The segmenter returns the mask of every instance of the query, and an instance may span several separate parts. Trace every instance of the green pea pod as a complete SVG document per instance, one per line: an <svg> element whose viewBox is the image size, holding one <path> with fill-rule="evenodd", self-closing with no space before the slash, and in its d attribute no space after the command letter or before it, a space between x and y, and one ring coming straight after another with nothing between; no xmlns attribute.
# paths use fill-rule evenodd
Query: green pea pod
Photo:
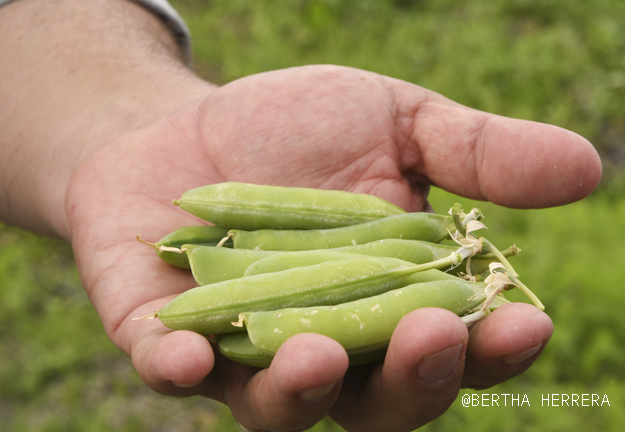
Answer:
<svg viewBox="0 0 625 432"><path fill-rule="evenodd" d="M245 271L244 276L251 276L255 275L279 272L295 268L314 265L329 261L335 261L349 259L360 255L347 252L342 252L333 249L331 250L315 250L307 251L279 252L261 259L250 265ZM253 251L259 253L266 253L270 251Z"/></svg>
<svg viewBox="0 0 625 432"><path fill-rule="evenodd" d="M432 269L416 273L409 276L403 282L402 286L407 286L420 283L429 282L448 280L453 281L461 281L466 282L467 280L459 277L448 271L442 271L438 269ZM494 299L489 309L493 310L505 304L510 303L505 297L503 293L499 293ZM487 270L478 277L478 282L483 282L488 275L490 275L490 271Z"/></svg>
<svg viewBox="0 0 625 432"><path fill-rule="evenodd" d="M266 257L250 265L245 272L246 276L280 271L296 267L317 264L325 261L345 259L347 254L357 254L362 255L395 258L416 264L421 264L433 261L433 254L430 246L436 245L414 240L384 239L360 245L349 246L331 249L325 249L305 251L290 251L286 252L266 251L258 251L262 253L272 253ZM444 258L455 252L456 247L445 248L446 255L441 255L438 259ZM245 249L233 249L236 250L247 250Z"/></svg>
<svg viewBox="0 0 625 432"><path fill-rule="evenodd" d="M242 311L273 310L288 307L303 307L317 305L333 305L374 295L397 288L407 276L417 272L461 262L462 258L459 254L453 254L446 259L418 265L391 258L370 257L360 256L344 260L323 262L312 266L300 267L280 272L245 277L216 283L199 287L186 291L168 303L159 311L141 318L159 318L164 325L175 330L189 330L206 335L227 333L240 330L231 325Z"/></svg>
<svg viewBox="0 0 625 432"><path fill-rule="evenodd" d="M442 271L438 269L431 269L425 271L416 273L409 276L404 280L402 285L406 286L419 283L448 280L456 281L460 280L465 281L459 277L448 272Z"/></svg>
<svg viewBox="0 0 625 432"><path fill-rule="evenodd" d="M403 209L375 196L332 190L323 190L308 188L284 187L228 182L205 186L185 192L179 200L175 200L174 204L191 213L218 226L248 230L269 229L312 229L331 228L363 223L391 215L405 213Z"/></svg>
<svg viewBox="0 0 625 432"><path fill-rule="evenodd" d="M467 282L467 280L459 277L447 271L442 271L438 269L432 269L416 273L409 276L404 280L402 286L407 286L420 283L439 281L458 281ZM505 304L510 303L501 292L494 299L489 309L493 310ZM486 277L491 273L487 270L478 280L478 282L483 282Z"/></svg>
<svg viewBox="0 0 625 432"><path fill-rule="evenodd" d="M406 213L386 217L375 221L349 226L331 229L317 230L268 230L247 231L235 229L230 231L228 235L233 239L235 248L266 250L297 251L306 250L336 248L353 245L369 243L380 239L397 239L420 240L434 243L438 243L449 236L449 230L453 229L453 221L450 216L427 213Z"/></svg>
<svg viewBox="0 0 625 432"><path fill-rule="evenodd" d="M439 259L444 258L455 252L458 248L454 246L449 247L423 241L391 238L374 241L362 244L344 246L330 250L353 253L372 256L387 257L395 258L414 263L420 264ZM443 249L443 252L434 257L433 251Z"/></svg>
<svg viewBox="0 0 625 432"><path fill-rule="evenodd" d="M236 362L252 366L263 368L269 367L274 357L255 348L251 341L247 332L238 332L225 335L218 340L219 351L227 358ZM352 355L349 356L349 365L352 366L379 362L383 360L386 353L386 348L365 353Z"/></svg>
<svg viewBox="0 0 625 432"><path fill-rule="evenodd" d="M234 249L210 246L190 245L183 245L181 250L188 258L194 278L199 285L206 285L227 280L243 277L249 266L258 261L277 253L270 251L260 251L241 249Z"/></svg>
<svg viewBox="0 0 625 432"><path fill-rule="evenodd" d="M184 252L187 256L196 282L200 285L205 285L239 277L279 271L300 266L316 264L325 261L347 258L345 253L349 253L373 256L391 257L418 264L434 261L432 250L437 250L437 259L446 257L455 251L458 247L437 245L429 243L411 240L386 239L360 245L314 251L266 251L243 249L235 249L195 245L185 245L180 248L180 252ZM282 255L278 259L275 255Z"/></svg>
<svg viewBox="0 0 625 432"><path fill-rule="evenodd" d="M178 249L184 245L196 245L215 246L221 242L223 247L232 248L232 241L221 241L228 235L228 230L220 227L205 225L199 226L189 226L180 228L164 237L156 243L150 243L143 240L138 236L138 240L155 248L157 256L166 262L179 268L190 269L190 264L187 255L172 250Z"/></svg>
<svg viewBox="0 0 625 432"><path fill-rule="evenodd" d="M345 259L345 253L351 253L364 255L396 258L416 264L421 264L441 259L458 250L458 246L448 246L415 240L385 239L359 245L338 248L307 251L290 251L286 252L268 251L254 251L259 254L269 254L253 263L245 270L244 276L248 276L258 274L276 272L300 266L311 265L330 260ZM471 258L470 267L472 274L478 274L488 269L490 263L498 260L493 254L487 254L482 256L478 255ZM455 278L466 266L462 264L447 270ZM503 252L505 256L511 256L516 249L512 247ZM238 251L252 251L245 249L232 249L233 255ZM410 277L419 277L419 273Z"/></svg>
<svg viewBox="0 0 625 432"><path fill-rule="evenodd" d="M349 355L361 354L386 348L393 332L402 317L414 310L425 307L435 307L447 309L460 316L465 314L486 300L485 284L462 281L445 280L412 285L367 298L332 306L321 306L301 308L289 308L281 310L253 312L247 312L240 314L238 325L244 326L254 347L267 354L274 355L280 347L289 337L302 333L315 333L325 335L339 342L346 350Z"/></svg>
<svg viewBox="0 0 625 432"><path fill-rule="evenodd" d="M224 335L218 339L218 345L220 353L229 359L237 362L251 366L263 368L269 367L274 357L255 348L251 342L246 332L238 332Z"/></svg>

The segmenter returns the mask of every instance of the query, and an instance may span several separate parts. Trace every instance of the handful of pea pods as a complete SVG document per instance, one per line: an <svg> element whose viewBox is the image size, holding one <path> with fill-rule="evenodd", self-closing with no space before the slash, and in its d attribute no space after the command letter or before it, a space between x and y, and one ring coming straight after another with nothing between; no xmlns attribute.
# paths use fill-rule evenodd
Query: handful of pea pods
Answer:
<svg viewBox="0 0 625 432"><path fill-rule="evenodd" d="M336 191L248 184L229 182L200 187L186 192L173 204L212 224L179 228L156 243L149 243L164 262L191 271L199 286L183 293L154 313L134 319L158 318L166 326L175 330L191 330L215 339L222 354L235 361L266 368L282 344L294 334L313 332L333 338L345 348L353 365L381 361L394 329L402 317L413 310L425 307L441 307L456 313L469 325L479 321L494 309L508 302L503 295L504 290L516 287L523 291L538 308L544 309L542 303L521 281L507 259L521 251L515 246L501 251L483 237L476 237L472 232L485 228L480 210L474 209L466 214L458 203L447 214L409 213L391 203L370 195ZM453 240L454 244L441 244L445 240Z"/></svg>

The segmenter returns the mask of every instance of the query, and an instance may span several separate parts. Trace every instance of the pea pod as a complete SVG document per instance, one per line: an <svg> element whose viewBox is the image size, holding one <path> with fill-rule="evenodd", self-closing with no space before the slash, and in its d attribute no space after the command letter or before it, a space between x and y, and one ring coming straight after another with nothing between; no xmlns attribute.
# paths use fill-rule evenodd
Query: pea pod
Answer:
<svg viewBox="0 0 625 432"><path fill-rule="evenodd" d="M388 346L392 333L402 317L415 309L426 307L435 307L447 309L459 315L463 315L486 300L485 284L460 281L445 280L415 284L374 296L333 306L321 306L301 308L290 308L279 310L241 313L237 324L246 328L250 339L255 348L273 356L283 343L290 337L300 333L315 333L325 335L339 342L350 356L383 349Z"/></svg>
<svg viewBox="0 0 625 432"><path fill-rule="evenodd" d="M409 276L403 281L403 286L406 286L418 283L438 281L446 280L450 280L454 281L461 280L458 276L450 274L449 272L442 271L438 269L431 269L425 271L416 273Z"/></svg>
<svg viewBox="0 0 625 432"><path fill-rule="evenodd" d="M218 343L219 351L227 358L236 362L252 366L263 368L269 367L274 357L255 348L246 332L228 333L220 338ZM349 365L352 366L379 362L384 359L386 352L386 348L365 353L352 355L349 356Z"/></svg>
<svg viewBox="0 0 625 432"><path fill-rule="evenodd" d="M449 247L423 241L403 239L390 238L388 239L383 239L361 244L350 245L332 249L331 250L342 252L346 252L374 256L395 258L414 263L419 264L439 259L444 258L455 252L458 248L454 246ZM442 250L435 259L433 250Z"/></svg>
<svg viewBox="0 0 625 432"><path fill-rule="evenodd" d="M404 280L402 286L407 286L420 283L440 281L460 281L467 282L467 280L459 277L454 274L436 269L428 270L416 273L409 276ZM494 299L491 304L490 310L493 310L505 304L510 303L501 292ZM481 278L480 282L484 282L485 277L491 273L487 270Z"/></svg>
<svg viewBox="0 0 625 432"><path fill-rule="evenodd" d="M258 267L256 263L266 260L274 255L296 254L296 252L263 251L243 249L233 249L205 246L185 245L179 251L187 254L194 278L199 285L206 285L247 276L284 270L307 265L311 265L326 261L350 258L355 255L345 252L321 251L305 251L311 255L305 256L289 256L288 259L278 260L281 265L278 269L275 261L271 261ZM320 252L324 252L323 257L318 256Z"/></svg>
<svg viewBox="0 0 625 432"><path fill-rule="evenodd" d="M251 342L246 332L238 332L236 333L229 333L218 339L218 344L219 350L225 357L242 364L263 368L269 367L273 357L255 348Z"/></svg>
<svg viewBox="0 0 625 432"><path fill-rule="evenodd" d="M255 230L268 228L277 229L315 229L340 227L375 220L389 215L405 213L403 209L372 195L352 193L343 191L261 185L232 182L204 186L185 192L179 200L175 200L174 204L194 215L221 227Z"/></svg>
<svg viewBox="0 0 625 432"><path fill-rule="evenodd" d="M466 279L461 278L449 272L445 272L437 269L431 269L425 271L416 273L406 278L402 285L407 286L420 283L429 282L448 280L455 281L466 281ZM499 293L493 300L489 308L491 311L505 304L510 303L505 297L503 293ZM490 273L488 270L480 275L478 282L483 282Z"/></svg>
<svg viewBox="0 0 625 432"><path fill-rule="evenodd" d="M232 238L235 248L266 250L296 251L333 248L367 243L383 239L399 239L420 240L434 243L438 243L449 236L449 230L453 229L453 221L450 216L427 213L405 213L386 217L370 222L349 226L331 229L311 230L273 230L267 229L252 231L234 229L229 232L228 236Z"/></svg>
<svg viewBox="0 0 625 432"><path fill-rule="evenodd" d="M188 290L171 301L158 311L142 318L159 318L164 325L175 330L189 330L206 335L232 332L239 330L230 323L236 321L240 312L262 310L273 310L288 307L303 307L317 305L332 305L374 295L397 288L407 276L416 272L460 262L463 258L458 254L453 254L446 259L418 265L395 259L363 256L337 261L330 261L311 266L296 268L275 273L257 275L215 283Z"/></svg>
<svg viewBox="0 0 625 432"><path fill-rule="evenodd" d="M318 250L276 253L257 261L249 266L245 271L244 276L251 276L261 274L274 273L300 267L310 266L330 261L335 261L349 259L359 255L346 252L341 252L332 248L331 250Z"/></svg>
<svg viewBox="0 0 625 432"><path fill-rule="evenodd" d="M199 285L206 285L242 277L249 266L258 261L268 257L277 252L226 248L210 246L185 245L180 248L181 252L187 256L194 278Z"/></svg>
<svg viewBox="0 0 625 432"><path fill-rule="evenodd" d="M246 276L280 271L300 266L312 265L331 260L345 259L347 253L374 256L396 258L416 264L421 264L433 261L433 254L431 248L424 242L411 240L385 239L359 245L328 249L305 251L290 251L286 252L264 251L259 253L271 253L266 257L253 263L245 271ZM446 254L438 258L447 257L457 249L453 247L449 249L445 248Z"/></svg>
<svg viewBox="0 0 625 432"><path fill-rule="evenodd" d="M331 249L326 249L307 251L290 251L286 252L268 251L253 251L259 254L269 254L254 262L245 270L244 275L248 276L258 274L276 272L300 266L312 265L331 260L346 259L345 253L351 253L364 255L396 258L416 264L421 264L441 259L458 250L458 246L447 246L414 240L388 239L364 244ZM469 268L474 275L487 270L490 263L498 260L493 254L472 256ZM457 276L466 266L461 264L457 266L448 268L449 273ZM233 249L231 253L236 256L236 251L252 251L245 249ZM510 256L511 248L504 251L504 256Z"/></svg>
<svg viewBox="0 0 625 432"><path fill-rule="evenodd" d="M216 246L227 236L228 230L220 227L207 225L201 225L197 226L189 226L180 228L169 234L164 237L156 243L150 243L143 240L138 236L138 240L155 248L157 256L166 262L179 268L190 269L190 264L187 255L172 251L172 249L177 249L185 245L193 244L193 245ZM232 247L232 241L224 241L221 245L225 247Z"/></svg>
<svg viewBox="0 0 625 432"><path fill-rule="evenodd" d="M325 261L346 258L345 253L396 258L417 264L421 264L435 260L433 252L436 251L436 259L445 258L455 251L458 247L438 245L431 243L412 240L386 239L372 242L366 244L314 251L266 251L243 249L235 249L195 245L183 245L179 251L187 255L196 282L200 285L205 285L244 276L279 271L299 266L316 264Z"/></svg>

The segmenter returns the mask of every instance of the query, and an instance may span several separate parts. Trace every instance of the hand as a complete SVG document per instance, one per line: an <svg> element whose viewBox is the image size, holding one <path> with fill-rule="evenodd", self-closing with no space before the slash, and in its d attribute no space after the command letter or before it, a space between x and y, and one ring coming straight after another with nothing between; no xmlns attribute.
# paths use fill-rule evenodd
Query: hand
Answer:
<svg viewBox="0 0 625 432"><path fill-rule="evenodd" d="M205 338L192 332L167 330L158 320L130 321L158 309L177 295L195 285L190 274L161 262L150 249L134 240L138 233L153 241L182 226L198 224L198 220L170 204L186 190L211 183L233 181L342 190L374 194L411 211L425 210L427 189L432 184L461 195L511 207L532 208L560 205L583 198L596 186L600 175L600 160L591 145L578 135L552 126L504 118L469 109L415 85L355 69L327 66L314 66L265 73L234 81L144 129L129 133L102 146L82 162L71 179L66 196L67 217L79 271L110 338L130 356L143 381L159 392L181 396L199 394L226 403L243 426L256 431L294 431L308 428L328 414L349 431L412 431L443 413L454 400L460 387L487 388L522 373L535 361L552 334L552 324L548 316L526 303L503 306L469 332L459 318L447 311L435 309L418 310L406 316L396 329L384 364L348 369L346 353L338 343L318 335L306 334L290 339L279 351L270 369L260 370L224 360Z"/></svg>

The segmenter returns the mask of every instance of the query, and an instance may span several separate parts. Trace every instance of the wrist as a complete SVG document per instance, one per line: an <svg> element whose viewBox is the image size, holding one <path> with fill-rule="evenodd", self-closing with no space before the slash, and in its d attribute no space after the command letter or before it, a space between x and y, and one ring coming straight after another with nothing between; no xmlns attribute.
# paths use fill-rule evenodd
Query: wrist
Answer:
<svg viewBox="0 0 625 432"><path fill-rule="evenodd" d="M71 175L83 159L105 143L142 128L182 106L209 93L214 87L198 78L182 63L183 56L170 32L159 19L141 7L125 0L101 1L64 0L53 2L39 0L11 3L0 10L0 37L5 41L0 48L0 57L8 60L0 72L0 99L9 102L0 107L0 183L0 218L10 223L41 233L69 238L64 205L66 188Z"/></svg>

